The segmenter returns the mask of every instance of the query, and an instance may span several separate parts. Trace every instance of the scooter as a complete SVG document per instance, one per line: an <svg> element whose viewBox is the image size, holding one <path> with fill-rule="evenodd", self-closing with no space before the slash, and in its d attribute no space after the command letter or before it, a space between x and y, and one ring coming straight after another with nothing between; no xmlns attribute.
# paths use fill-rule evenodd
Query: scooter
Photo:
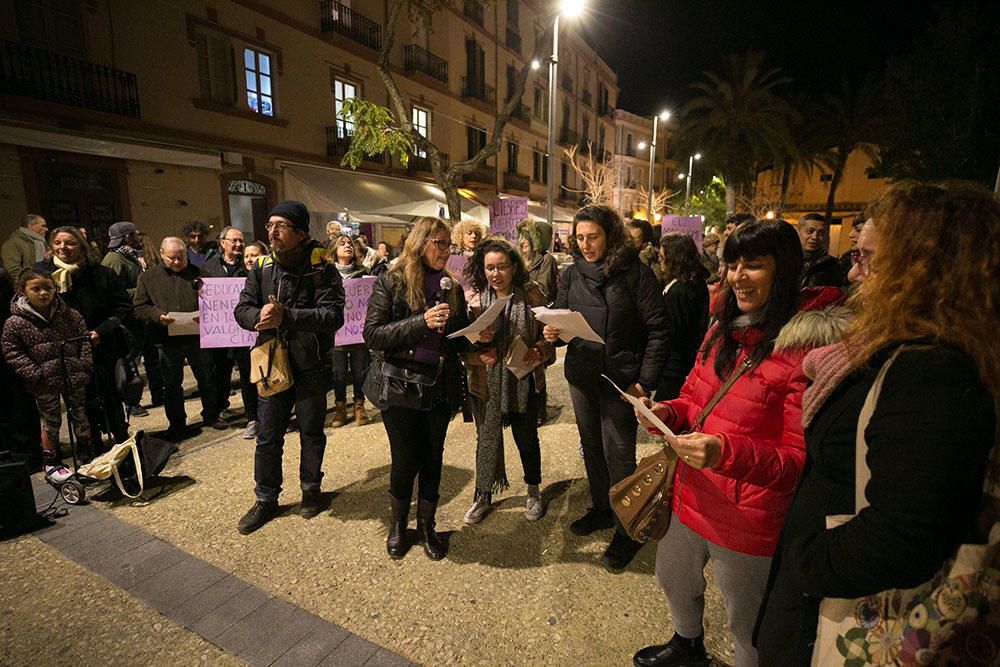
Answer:
<svg viewBox="0 0 1000 667"><path fill-rule="evenodd" d="M73 465L73 472L71 476L62 482L56 482L46 473L45 480L57 490L61 498L67 503L73 505L81 505L86 504L86 486L96 482L78 474L79 465L77 451L77 441L71 413L77 410L85 410L85 405L71 406L68 400L70 382L66 368L66 345L76 344L76 356L79 356L81 344L93 345L89 335L85 334L81 336L70 338L63 341L60 347L60 362L61 378L63 385L63 400L66 405L68 428Z"/></svg>

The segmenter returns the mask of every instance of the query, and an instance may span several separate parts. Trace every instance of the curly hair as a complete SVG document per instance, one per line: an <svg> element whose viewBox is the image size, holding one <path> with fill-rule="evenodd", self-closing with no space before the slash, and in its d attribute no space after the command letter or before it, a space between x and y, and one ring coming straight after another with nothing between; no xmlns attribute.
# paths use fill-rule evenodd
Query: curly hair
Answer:
<svg viewBox="0 0 1000 667"><path fill-rule="evenodd" d="M489 285L485 272L485 260L487 253L498 252L506 255L514 268L512 286L523 288L530 278L527 268L522 257L510 242L499 236L489 236L479 244L464 269L464 274L476 292L483 293Z"/></svg>
<svg viewBox="0 0 1000 667"><path fill-rule="evenodd" d="M628 230L637 229L641 231L642 243L644 245L653 242L654 236L653 227L649 221L641 219L630 219L625 221L625 225Z"/></svg>
<svg viewBox="0 0 1000 667"><path fill-rule="evenodd" d="M707 280L709 273L701 263L697 248L693 240L689 235L678 232L670 232L661 236L660 245L663 255L662 267L664 280L668 282L675 279L682 282L694 282L700 280Z"/></svg>
<svg viewBox="0 0 1000 667"><path fill-rule="evenodd" d="M605 277L609 277L622 270L638 259L638 253L632 244L621 219L615 211L609 207L596 205L587 205L577 211L573 219L569 242L570 254L575 258L583 258L576 237L577 223L588 222L596 224L602 228L606 236L605 252L603 257Z"/></svg>
<svg viewBox="0 0 1000 667"><path fill-rule="evenodd" d="M480 232L480 242L487 235L488 231L482 223L473 219L462 220L455 225L451 232L452 242L460 251L464 251L463 240L464 235L471 227Z"/></svg>
<svg viewBox="0 0 1000 667"><path fill-rule="evenodd" d="M194 220L186 223L182 228L182 236L186 237L191 233L195 231L200 232L203 237L209 233L209 229L206 224L198 220Z"/></svg>
<svg viewBox="0 0 1000 667"><path fill-rule="evenodd" d="M422 312L427 307L424 285L424 262L423 255L426 244L434 235L443 232L451 236L451 229L446 221L435 217L420 217L415 220L405 239L400 257L387 273L397 279L394 285L397 295L405 295L405 299L412 312ZM449 304L453 310L457 307L457 289L451 289ZM454 276L446 266L444 270L445 274L454 280Z"/></svg>
<svg viewBox="0 0 1000 667"><path fill-rule="evenodd" d="M893 185L876 204L873 213L873 227L879 240L872 272L849 302L858 312L845 337L857 368L865 364L879 349L892 342L928 337L959 347L977 364L982 380L995 397L1000 397L1000 356L996 352L996 335L1000 314L1000 203L992 192L975 183L963 181L923 183L909 181Z"/></svg>
<svg viewBox="0 0 1000 667"><path fill-rule="evenodd" d="M750 259L772 256L775 261L775 274L769 296L755 325L762 333L761 342L749 353L754 363L758 364L769 355L779 332L796 311L799 288L799 279L803 264L803 256L798 235L793 226L781 220L759 220L744 223L733 230L724 247L723 262L733 264L741 258ZM739 344L731 334L736 329L735 321L742 313L738 307L734 291L728 285L718 294L722 304L717 308L718 326L714 328L702 351L703 362L715 344L720 345L713 364L717 377L722 380L732 371L737 357Z"/></svg>

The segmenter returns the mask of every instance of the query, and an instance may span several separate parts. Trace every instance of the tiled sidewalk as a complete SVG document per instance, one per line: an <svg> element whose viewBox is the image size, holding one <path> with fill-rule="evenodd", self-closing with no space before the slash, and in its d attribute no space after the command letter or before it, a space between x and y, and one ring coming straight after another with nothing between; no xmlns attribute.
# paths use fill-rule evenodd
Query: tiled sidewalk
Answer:
<svg viewBox="0 0 1000 667"><path fill-rule="evenodd" d="M55 524L34 533L38 538L70 559L102 576L128 593L250 665L400 667L413 664L399 656L176 548L164 541L91 505L69 507L69 515L57 519ZM51 497L51 487L34 478L36 498Z"/></svg>

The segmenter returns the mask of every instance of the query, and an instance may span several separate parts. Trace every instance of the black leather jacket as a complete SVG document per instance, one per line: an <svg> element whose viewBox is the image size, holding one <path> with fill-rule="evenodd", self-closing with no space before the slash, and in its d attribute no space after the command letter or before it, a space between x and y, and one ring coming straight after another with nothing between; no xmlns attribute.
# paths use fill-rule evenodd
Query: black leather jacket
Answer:
<svg viewBox="0 0 1000 667"><path fill-rule="evenodd" d="M415 312L411 310L402 291L398 289L399 276L395 273L384 273L375 283L369 300L363 335L365 343L374 353L383 353L387 359L407 365L417 364L413 359L415 347L431 332L424 319L423 311ZM467 339L463 336L455 339L443 341L442 348L444 355L443 380L448 402L453 410L459 409L464 398L463 370L459 354L470 347ZM457 304L447 322L443 334L447 335L468 325L467 309L464 294L461 289L455 289Z"/></svg>

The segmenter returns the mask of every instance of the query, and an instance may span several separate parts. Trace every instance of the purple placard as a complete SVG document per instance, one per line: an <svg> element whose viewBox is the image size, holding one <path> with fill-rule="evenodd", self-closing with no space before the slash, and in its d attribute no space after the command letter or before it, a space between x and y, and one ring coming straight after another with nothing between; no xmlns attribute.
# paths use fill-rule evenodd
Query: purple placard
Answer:
<svg viewBox="0 0 1000 667"><path fill-rule="evenodd" d="M199 291L199 324L201 348L249 348L256 342L257 332L244 330L235 320L234 311L240 297L246 278L241 277L231 278L202 278L202 285Z"/></svg>
<svg viewBox="0 0 1000 667"><path fill-rule="evenodd" d="M673 232L678 232L686 234L692 237L700 253L701 252L703 240L703 221L701 216L685 216L669 215L662 218L661 234Z"/></svg>
<svg viewBox="0 0 1000 667"><path fill-rule="evenodd" d="M453 254L449 257L448 264L448 268L454 276L456 280L460 283L465 291L470 290L468 281L464 274L464 270L468 262L469 257L459 254Z"/></svg>
<svg viewBox="0 0 1000 667"><path fill-rule="evenodd" d="M528 217L528 197L508 197L496 199L489 203L490 225L491 233L505 238L512 243L516 245L517 237L516 225Z"/></svg>
<svg viewBox="0 0 1000 667"><path fill-rule="evenodd" d="M335 333L334 338L335 347L363 343L363 332L367 311L368 302L377 278L373 276L345 279L343 283L345 294L344 319L345 325Z"/></svg>

